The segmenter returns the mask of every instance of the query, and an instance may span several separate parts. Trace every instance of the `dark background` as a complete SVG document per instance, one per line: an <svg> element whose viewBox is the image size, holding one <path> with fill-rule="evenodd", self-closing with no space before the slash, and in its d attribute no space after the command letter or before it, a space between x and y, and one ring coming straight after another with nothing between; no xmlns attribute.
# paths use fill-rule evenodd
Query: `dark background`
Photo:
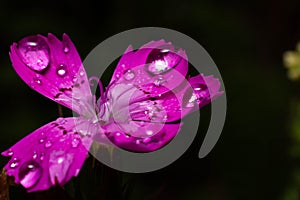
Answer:
<svg viewBox="0 0 300 200"><path fill-rule="evenodd" d="M204 199L274 199L291 200L299 198L297 176L299 157L290 156L290 148L296 144L290 136L290 125L293 115L293 102L298 100L299 84L288 80L281 57L285 51L295 49L295 45L300 39L300 2L295 0L275 1L241 1L233 0L225 2L219 0L193 1L133 1L129 2L117 1L101 1L95 2L88 0L79 2L71 1L34 1L0 1L0 70L1 116L0 151L4 150L32 131L58 117L57 105L29 88L12 69L8 54L10 44L28 35L53 33L59 37L65 32L72 38L82 59L99 43L109 37L122 31L138 27L151 26L165 27L179 31L193 38L205 48L214 60L222 75L225 84L228 101L228 109L226 123L220 139L211 153L205 158L200 160L197 156L203 134L201 130L191 147L181 158L166 168L155 172L144 174L131 174L118 172L107 168L89 158L78 178L74 178L65 188L54 188L45 192L27 194L20 186L10 186L10 199L129 199L189 199L193 200ZM4 166L8 159L0 157L0 165Z"/></svg>

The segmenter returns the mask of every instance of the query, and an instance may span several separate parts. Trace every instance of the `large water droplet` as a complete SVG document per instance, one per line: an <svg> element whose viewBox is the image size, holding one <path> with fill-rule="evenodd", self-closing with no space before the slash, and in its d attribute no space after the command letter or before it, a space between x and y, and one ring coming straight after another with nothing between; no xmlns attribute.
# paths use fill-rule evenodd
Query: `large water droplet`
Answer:
<svg viewBox="0 0 300 200"><path fill-rule="evenodd" d="M14 158L10 165L10 168L16 168L19 164L19 160L16 158Z"/></svg>
<svg viewBox="0 0 300 200"><path fill-rule="evenodd" d="M66 65L62 64L59 64L57 68L57 73L59 76L64 77L67 73L67 69Z"/></svg>
<svg viewBox="0 0 300 200"><path fill-rule="evenodd" d="M20 168L18 176L19 176L20 182L25 188L30 188L36 184L39 180L41 177L42 173L42 169L39 164L35 161L31 160L31 161L24 162Z"/></svg>
<svg viewBox="0 0 300 200"><path fill-rule="evenodd" d="M36 71L42 71L47 68L49 64L50 54L49 47L47 43L42 37L38 36L30 36L21 40L18 44L18 48L20 55L20 57L24 64L25 64L30 68Z"/></svg>
<svg viewBox="0 0 300 200"><path fill-rule="evenodd" d="M156 75L162 74L168 71L177 65L181 59L181 57L168 49L162 49L164 50L158 49L153 49L147 58L146 64L147 63L149 63L147 67L146 65L148 71L153 74Z"/></svg>
<svg viewBox="0 0 300 200"><path fill-rule="evenodd" d="M154 61L154 62L149 64L148 69L149 73L150 71L151 73L156 75L161 74L169 70L170 68L166 62L162 60L156 60L158 61Z"/></svg>
<svg viewBox="0 0 300 200"><path fill-rule="evenodd" d="M130 70L127 70L124 74L124 79L128 81L132 80L132 78L133 80L135 76L134 71Z"/></svg>
<svg viewBox="0 0 300 200"><path fill-rule="evenodd" d="M73 138L72 142L71 143L71 144L73 148L77 148L78 147L80 143L80 139L78 138Z"/></svg>

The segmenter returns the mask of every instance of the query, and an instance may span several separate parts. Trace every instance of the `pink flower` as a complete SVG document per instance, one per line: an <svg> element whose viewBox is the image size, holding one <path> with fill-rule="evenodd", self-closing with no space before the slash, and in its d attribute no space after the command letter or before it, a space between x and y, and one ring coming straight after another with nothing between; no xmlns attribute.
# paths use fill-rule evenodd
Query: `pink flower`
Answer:
<svg viewBox="0 0 300 200"><path fill-rule="evenodd" d="M162 40L148 43L135 52L130 46L121 58L115 70L110 83L104 92L100 82L100 97L96 102L96 97L91 93L90 86L80 58L73 44L68 36L64 33L62 41L58 40L54 35L48 33L48 37L37 35L27 37L11 46L10 57L14 68L20 77L33 89L56 102L69 108L78 113L79 117L60 118L41 127L21 140L1 155L12 157L5 167L7 174L15 177L15 182L21 184L30 191L45 190L56 184L63 185L70 180L73 176L77 176L88 153L88 149L93 140L102 143L108 143L102 138L107 138L116 145L129 151L142 152L154 151L162 147L172 140L178 132L181 125L180 121L182 117L206 105L221 94L219 81L211 76L198 75L194 77L187 76L188 68L187 56L183 50L175 51L172 45Z"/></svg>

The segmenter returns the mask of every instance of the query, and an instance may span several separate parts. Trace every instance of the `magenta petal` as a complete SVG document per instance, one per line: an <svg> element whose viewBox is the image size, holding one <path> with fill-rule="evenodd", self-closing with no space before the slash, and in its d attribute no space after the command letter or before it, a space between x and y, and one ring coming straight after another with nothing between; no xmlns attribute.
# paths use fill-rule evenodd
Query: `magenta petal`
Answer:
<svg viewBox="0 0 300 200"><path fill-rule="evenodd" d="M142 47L136 52L132 51L132 47L130 45L124 54L121 58L116 68L112 79L111 84L117 84L121 83L128 84L132 84L137 86L146 93L152 96L160 95L180 85L185 79L188 69L188 64L187 57L185 53L182 49L175 51L171 43L167 43L163 40L154 42L150 42Z"/></svg>
<svg viewBox="0 0 300 200"><path fill-rule="evenodd" d="M196 111L201 108L208 104L219 96L224 93L220 89L220 83L218 79L211 76L205 76L200 74L190 78L186 81L179 87L166 93L155 100L161 102L163 108L167 114L166 122L170 122L174 121L179 120L188 114L192 112Z"/></svg>
<svg viewBox="0 0 300 200"><path fill-rule="evenodd" d="M86 102L91 99L91 94L88 81L80 58L74 45L66 34L62 35L64 40L60 41L53 35L49 33L48 37L37 35L27 37L21 40L18 44L14 43L11 47L10 57L14 68L18 74L29 86L43 95L77 112L81 114L83 106L77 104L87 104ZM74 99L82 97L87 98L81 100L81 103L74 101L72 103L72 96Z"/></svg>
<svg viewBox="0 0 300 200"><path fill-rule="evenodd" d="M88 153L87 149L91 144L91 140L87 137L82 138L78 133L75 126L78 122L85 123L84 119L76 118L60 118L55 121L49 123L38 129L21 140L8 150L2 153L3 156L10 156L11 158L5 166L6 172L9 176L13 176L16 183L19 183L29 190L29 192L48 189L52 186L58 184L63 185L74 176L77 176L85 160Z"/></svg>

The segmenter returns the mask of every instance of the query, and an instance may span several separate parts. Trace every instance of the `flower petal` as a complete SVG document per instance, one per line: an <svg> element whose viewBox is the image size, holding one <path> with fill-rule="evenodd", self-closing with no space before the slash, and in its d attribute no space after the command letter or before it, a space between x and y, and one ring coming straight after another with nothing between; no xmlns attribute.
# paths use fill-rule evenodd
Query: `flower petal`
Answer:
<svg viewBox="0 0 300 200"><path fill-rule="evenodd" d="M82 110L88 102L91 101L91 93L85 71L76 49L74 45L68 36L65 33L61 42L53 34L48 34L48 37L37 35L27 37L12 45L11 48L10 57L14 68L18 74L23 80L26 83L33 89L45 96L81 114L85 111ZM75 99L80 99L80 101L71 101Z"/></svg>
<svg viewBox="0 0 300 200"><path fill-rule="evenodd" d="M111 82L111 84L117 84L121 83L128 84L132 84L137 86L146 93L153 96L156 96L174 88L181 84L185 79L188 69L188 64L187 57L185 53L181 48L176 52L174 47L171 43L167 43L163 40L158 41L153 41L143 46L135 52L130 45L121 58L114 72Z"/></svg>
<svg viewBox="0 0 300 200"><path fill-rule="evenodd" d="M202 74L190 78L186 81L179 87L174 90L164 94L159 98L157 100L162 102L162 105L167 114L167 122L171 122L174 121L179 120L188 114L192 112L196 111L201 108L208 104L219 96L223 94L223 91L220 91L220 83L218 79L211 76L205 76Z"/></svg>
<svg viewBox="0 0 300 200"><path fill-rule="evenodd" d="M79 118L58 118L57 120L47 124L28 135L2 154L4 156L10 156L11 158L5 166L6 172L9 176L13 176L16 183L19 183L29 190L29 192L48 189L55 184L63 185L74 176L77 176L83 164L88 153L88 149L92 140L88 137L83 137L78 133L75 125L88 123L86 120Z"/></svg>

